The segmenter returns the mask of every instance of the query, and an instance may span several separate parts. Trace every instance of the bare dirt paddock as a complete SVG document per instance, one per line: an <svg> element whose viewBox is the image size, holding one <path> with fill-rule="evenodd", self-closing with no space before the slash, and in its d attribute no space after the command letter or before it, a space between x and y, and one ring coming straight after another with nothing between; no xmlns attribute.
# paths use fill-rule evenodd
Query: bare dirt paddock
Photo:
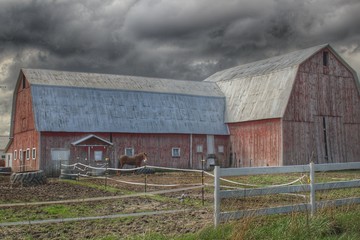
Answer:
<svg viewBox="0 0 360 240"><path fill-rule="evenodd" d="M212 223L212 192L205 189L205 206L202 206L202 193L201 188L190 190L175 191L179 189L193 187L201 184L201 175L180 173L157 173L150 175L146 175L124 174L120 176L112 175L106 179L80 178L80 180L71 180L49 179L48 184L35 187L10 187L8 176L0 176L0 239L99 239L114 236L120 239L131 236L154 232L166 234L170 236L198 231L205 226ZM65 222L68 219L82 218L98 216L112 216L128 214L131 216L108 219L75 221ZM53 219L64 219L64 222L55 223L37 223L38 220L46 221ZM144 185L132 185L123 183L124 181L129 182L142 183L147 182L146 193ZM185 185L168 187L151 186L151 184L170 185L181 183ZM148 194L150 192L170 190L170 192L158 194ZM12 226L4 226L8 223L19 223L24 223ZM51 204L47 201L64 201ZM133 213L140 214L132 217ZM23 206L19 203L28 203ZM151 215L141 215L145 213Z"/></svg>

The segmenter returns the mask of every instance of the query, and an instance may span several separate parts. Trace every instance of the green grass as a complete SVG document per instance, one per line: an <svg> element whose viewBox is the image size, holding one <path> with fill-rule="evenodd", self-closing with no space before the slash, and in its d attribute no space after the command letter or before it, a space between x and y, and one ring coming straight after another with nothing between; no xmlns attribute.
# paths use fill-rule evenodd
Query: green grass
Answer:
<svg viewBox="0 0 360 240"><path fill-rule="evenodd" d="M144 234L126 237L126 240L192 240L210 240L217 239L226 240L239 239L256 240L260 239L269 240L281 240L285 239L290 240L306 240L310 239L315 240L359 239L360 239L360 230L359 226L360 218L360 206L353 206L348 209L341 208L335 209L327 209L318 213L315 217L311 218L305 213L296 213L285 215L276 215L259 217L245 218L229 223L222 224L216 229L212 226L208 226L198 232L175 236L168 235L152 232ZM120 237L114 236L105 236L97 239L107 240L118 239Z"/></svg>

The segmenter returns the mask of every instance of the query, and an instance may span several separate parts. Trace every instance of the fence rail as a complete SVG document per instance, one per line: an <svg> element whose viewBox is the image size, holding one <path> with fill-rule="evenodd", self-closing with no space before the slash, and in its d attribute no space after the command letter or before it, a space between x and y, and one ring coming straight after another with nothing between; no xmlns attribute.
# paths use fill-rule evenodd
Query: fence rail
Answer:
<svg viewBox="0 0 360 240"><path fill-rule="evenodd" d="M340 181L335 182L317 183L315 181L315 171L328 171L360 169L360 162L352 162L351 163L317 164L311 163L308 165L304 165L277 167L264 167L242 168L221 168L216 165L214 172L214 220L215 228L222 221L241 218L245 216L253 216L275 214L302 211L311 211L311 215L315 214L316 209L325 207L326 206L339 206L349 204L360 204L360 198L349 198L315 202L315 192L319 190L324 190L360 187L360 180ZM229 212L221 212L220 206L221 202L221 199L268 195L272 194L295 193L298 192L310 192L309 196L310 202L306 203L275 207ZM308 173L310 176L310 182L311 183L291 186L274 186L255 188L251 188L231 190L221 190L220 185L221 177L236 176L258 175L265 174L296 173L300 173Z"/></svg>

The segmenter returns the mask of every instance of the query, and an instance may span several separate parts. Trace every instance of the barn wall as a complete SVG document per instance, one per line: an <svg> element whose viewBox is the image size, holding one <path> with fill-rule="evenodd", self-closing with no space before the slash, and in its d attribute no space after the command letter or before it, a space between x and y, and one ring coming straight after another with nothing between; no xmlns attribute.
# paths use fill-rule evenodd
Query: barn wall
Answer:
<svg viewBox="0 0 360 240"><path fill-rule="evenodd" d="M307 163L311 160L319 163L336 162L359 161L360 152L358 147L360 132L360 98L358 89L354 78L349 70L329 51L329 63L327 67L323 66L323 51L321 51L302 64L299 69L292 92L283 120L283 127L284 143L283 152L285 165L292 164L302 164Z"/></svg>
<svg viewBox="0 0 360 240"><path fill-rule="evenodd" d="M8 150L8 153L13 153L16 149L17 155L15 160L13 154L13 162L12 166L14 172L37 170L38 168L39 157L38 152L39 147L38 143L39 135L35 129L32 106L31 93L28 81L27 82L25 78L25 86L23 86L23 79L20 83L16 90L16 97L15 108L16 110L13 117L13 129L14 137L11 145ZM26 150L29 149L30 151L29 159L26 159ZM36 154L33 160L32 151L33 148L36 148ZM20 149L22 152L22 159L19 158Z"/></svg>
<svg viewBox="0 0 360 240"><path fill-rule="evenodd" d="M180 168L195 168L200 169L202 165L198 163L202 155L206 156L206 135L172 134L141 134L119 133L66 133L44 132L41 135L41 143L42 149L41 153L42 159L40 168L45 170L49 176L56 176L60 174L60 166L61 162L51 160L51 149L68 149L70 152L70 159L69 163L81 162L85 164L95 165L92 154L91 159L86 159L88 150L87 147L74 147L71 143L89 135L93 134L108 141L112 141L113 146L107 148L101 147L99 149L104 148L104 157L110 157L110 167L118 167L118 158L125 153L125 148L134 148L135 154L142 152L146 152L148 156L147 164L151 165ZM224 146L224 153L218 154L222 166L228 166L228 136L215 136L215 149L217 150L219 145ZM180 157L172 157L172 147L180 147ZM203 145L203 153L196 153L196 146L200 144ZM192 164L190 161L190 144L192 141Z"/></svg>
<svg viewBox="0 0 360 240"><path fill-rule="evenodd" d="M281 156L281 141L282 137L281 130L281 119L269 119L267 120L263 120L239 123L233 123L229 124L230 137L233 162L233 167L277 166L282 164Z"/></svg>

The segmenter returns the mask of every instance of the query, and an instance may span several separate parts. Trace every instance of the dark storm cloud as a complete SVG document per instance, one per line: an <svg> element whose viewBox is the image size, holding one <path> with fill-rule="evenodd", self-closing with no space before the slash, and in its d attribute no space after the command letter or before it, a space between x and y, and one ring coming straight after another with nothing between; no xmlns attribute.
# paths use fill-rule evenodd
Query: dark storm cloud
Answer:
<svg viewBox="0 0 360 240"><path fill-rule="evenodd" d="M230 0L226 1L210 0L117 0L94 0L80 1L66 0L30 1L2 0L0 6L0 84L8 86L6 90L2 90L1 107L0 111L9 114L11 107L11 96L20 68L44 68L62 70L96 72L171 78L201 80L221 69L303 48L330 42L334 48L342 53L356 70L360 70L360 28L358 24L360 20L360 4L358 0ZM0 132L8 131L7 125Z"/></svg>

